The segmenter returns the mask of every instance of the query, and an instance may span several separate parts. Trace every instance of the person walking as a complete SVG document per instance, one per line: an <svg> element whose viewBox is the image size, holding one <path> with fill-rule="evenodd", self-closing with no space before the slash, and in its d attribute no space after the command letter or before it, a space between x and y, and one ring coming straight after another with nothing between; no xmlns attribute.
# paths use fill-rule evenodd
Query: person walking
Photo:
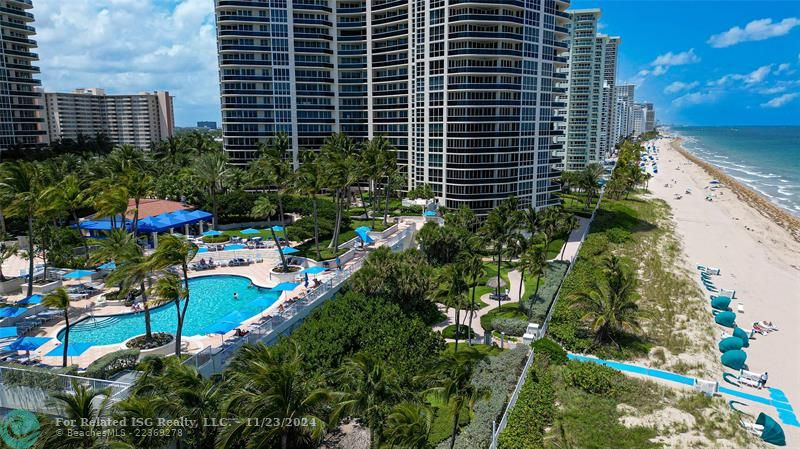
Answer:
<svg viewBox="0 0 800 449"><path fill-rule="evenodd" d="M768 374L769 373L765 372L760 376L759 383L759 389L760 389L767 385L766 384L768 380Z"/></svg>

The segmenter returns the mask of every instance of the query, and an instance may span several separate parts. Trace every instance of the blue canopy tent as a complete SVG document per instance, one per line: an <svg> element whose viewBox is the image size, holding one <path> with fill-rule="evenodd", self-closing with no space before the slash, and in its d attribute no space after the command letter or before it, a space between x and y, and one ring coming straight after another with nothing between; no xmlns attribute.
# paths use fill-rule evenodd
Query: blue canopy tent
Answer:
<svg viewBox="0 0 800 449"><path fill-rule="evenodd" d="M300 285L296 283L287 282L283 282L271 288L271 291L276 291L280 292L285 291L291 291L298 287Z"/></svg>
<svg viewBox="0 0 800 449"><path fill-rule="evenodd" d="M357 235L362 241L363 245L367 245L375 241L367 234L372 230L366 226L362 226L355 229Z"/></svg>
<svg viewBox="0 0 800 449"><path fill-rule="evenodd" d="M29 310L24 307L5 307L0 309L0 318L11 318L19 316Z"/></svg>
<svg viewBox="0 0 800 449"><path fill-rule="evenodd" d="M35 295L28 296L17 302L17 305L34 305L39 304L42 302L43 298L42 296L38 294L33 294Z"/></svg>
<svg viewBox="0 0 800 449"><path fill-rule="evenodd" d="M307 273L313 275L321 273L326 271L327 270L323 267L315 266L314 267L310 267L303 270L304 273Z"/></svg>
<svg viewBox="0 0 800 449"><path fill-rule="evenodd" d="M240 234L247 235L254 235L259 234L262 232L258 230L253 228L248 228L240 231L239 232Z"/></svg>
<svg viewBox="0 0 800 449"><path fill-rule="evenodd" d="M12 343L4 348L13 351L33 351L37 349L51 340L51 338L41 337L23 337L16 340Z"/></svg>
<svg viewBox="0 0 800 449"><path fill-rule="evenodd" d="M735 350L741 350L743 346L743 342L740 338L733 336L722 339L718 344L719 351L724 353L728 351Z"/></svg>
<svg viewBox="0 0 800 449"><path fill-rule="evenodd" d="M71 272L66 274L63 278L66 280L78 279L86 277L90 277L96 273L95 271L85 270L75 270Z"/></svg>
<svg viewBox="0 0 800 449"><path fill-rule="evenodd" d="M67 356L73 357L81 355L94 345L87 343L82 343L76 342L68 344L67 351ZM45 355L46 356L63 356L64 350L63 345L59 345Z"/></svg>
<svg viewBox="0 0 800 449"><path fill-rule="evenodd" d="M191 211L181 210L175 211L143 218L138 221L137 228L137 233L164 232L186 225L195 224L202 221L211 221L213 214L200 210ZM108 231L112 229L111 219L109 217L82 221L79 225L80 229L92 231ZM131 230L132 224L131 219L125 219L125 228ZM117 227L120 227L122 220L120 216L116 220Z"/></svg>
<svg viewBox="0 0 800 449"><path fill-rule="evenodd" d="M16 337L18 334L16 326L6 326L4 327L0 327L0 338Z"/></svg>

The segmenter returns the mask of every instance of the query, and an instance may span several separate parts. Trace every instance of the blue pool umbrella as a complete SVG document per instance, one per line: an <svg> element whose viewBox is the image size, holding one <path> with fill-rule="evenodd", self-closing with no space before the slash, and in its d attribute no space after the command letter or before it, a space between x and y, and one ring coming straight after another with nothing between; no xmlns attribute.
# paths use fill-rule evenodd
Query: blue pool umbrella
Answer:
<svg viewBox="0 0 800 449"><path fill-rule="evenodd" d="M0 309L0 318L16 317L25 313L28 309L24 307L5 307Z"/></svg>
<svg viewBox="0 0 800 449"><path fill-rule="evenodd" d="M295 289L300 284L288 282L283 282L270 289L273 291L291 291Z"/></svg>
<svg viewBox="0 0 800 449"><path fill-rule="evenodd" d="M261 231L258 230L253 228L249 228L239 231L240 235L241 234L249 235L260 234Z"/></svg>
<svg viewBox="0 0 800 449"><path fill-rule="evenodd" d="M38 294L33 294L35 295L28 296L17 302L18 305L34 305L39 304L41 303L43 298L42 296Z"/></svg>
<svg viewBox="0 0 800 449"><path fill-rule="evenodd" d="M15 337L17 336L17 330L16 326L7 326L5 327L0 327L0 338Z"/></svg>
<svg viewBox="0 0 800 449"><path fill-rule="evenodd" d="M116 263L112 261L101 265L98 268L102 270L115 270L116 268Z"/></svg>
<svg viewBox="0 0 800 449"><path fill-rule="evenodd" d="M315 266L313 267L305 268L304 273L310 274L312 275L321 273L326 271L326 269L322 267Z"/></svg>
<svg viewBox="0 0 800 449"><path fill-rule="evenodd" d="M291 254L293 254L298 252L300 251L296 249L291 247L281 247L281 252L286 255Z"/></svg>
<svg viewBox="0 0 800 449"><path fill-rule="evenodd" d="M220 321L204 328L203 333L206 334L218 334L223 335L231 331L239 326L239 323L230 322L226 321Z"/></svg>
<svg viewBox="0 0 800 449"><path fill-rule="evenodd" d="M269 307L275 303L275 298L269 296L264 295L257 297L249 303L247 305L247 309L252 310L256 310L260 312Z"/></svg>
<svg viewBox="0 0 800 449"><path fill-rule="evenodd" d="M222 232L215 230L209 230L202 233L202 236L208 236L212 237L214 236L218 236L222 235Z"/></svg>
<svg viewBox="0 0 800 449"><path fill-rule="evenodd" d="M83 270L75 270L71 272L64 275L64 279L78 279L86 277L89 277L95 274L95 271Z"/></svg>
<svg viewBox="0 0 800 449"><path fill-rule="evenodd" d="M51 340L50 338L42 337L23 337L18 339L9 345L4 349L15 351L33 351L37 349Z"/></svg>
<svg viewBox="0 0 800 449"><path fill-rule="evenodd" d="M272 231L277 232L282 232L284 231L284 227L277 225L270 227L271 232Z"/></svg>
<svg viewBox="0 0 800 449"><path fill-rule="evenodd" d="M82 343L76 342L68 344L67 351L67 356L73 357L81 355L94 345L87 343ZM45 355L46 356L63 356L64 350L63 345L59 345Z"/></svg>
<svg viewBox="0 0 800 449"><path fill-rule="evenodd" d="M236 323L237 325L246 320L252 317L252 314L249 314L240 310L236 310L222 317L220 321L231 322Z"/></svg>

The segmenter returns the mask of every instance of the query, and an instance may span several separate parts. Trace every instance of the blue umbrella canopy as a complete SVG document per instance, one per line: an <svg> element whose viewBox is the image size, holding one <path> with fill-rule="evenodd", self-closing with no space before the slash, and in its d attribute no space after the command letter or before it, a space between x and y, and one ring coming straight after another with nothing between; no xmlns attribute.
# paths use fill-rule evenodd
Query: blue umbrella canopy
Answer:
<svg viewBox="0 0 800 449"><path fill-rule="evenodd" d="M15 337L18 335L16 326L7 326L3 327L0 327L0 338Z"/></svg>
<svg viewBox="0 0 800 449"><path fill-rule="evenodd" d="M24 307L4 307L0 309L0 318L16 317L24 313L29 310Z"/></svg>
<svg viewBox="0 0 800 449"><path fill-rule="evenodd" d="M50 338L42 337L23 337L18 339L6 347L6 349L14 351L33 351L37 349L51 340Z"/></svg>
<svg viewBox="0 0 800 449"><path fill-rule="evenodd" d="M206 334L218 334L223 335L231 331L240 325L237 323L225 321L220 321L204 328L203 333Z"/></svg>
<svg viewBox="0 0 800 449"><path fill-rule="evenodd" d="M762 440L778 446L785 446L786 444L785 435L783 430L779 424L772 418L762 412L758 416L755 423L764 427L761 436Z"/></svg>
<svg viewBox="0 0 800 449"><path fill-rule="evenodd" d="M714 319L716 323L726 327L733 328L735 325L736 313L727 311L725 312L721 312L716 315Z"/></svg>
<svg viewBox="0 0 800 449"><path fill-rule="evenodd" d="M730 298L723 296L713 296L711 300L711 304L712 308L723 311L727 311L731 302Z"/></svg>
<svg viewBox="0 0 800 449"><path fill-rule="evenodd" d="M220 321L236 323L237 325L246 320L252 317L252 315L242 311L234 311L222 317Z"/></svg>
<svg viewBox="0 0 800 449"><path fill-rule="evenodd" d="M718 346L720 351L724 353L728 351L735 350L741 350L743 346L742 340L737 337L733 336L725 338L719 342Z"/></svg>
<svg viewBox="0 0 800 449"><path fill-rule="evenodd" d="M102 270L115 270L116 268L116 263L112 261L101 265L98 268Z"/></svg>
<svg viewBox="0 0 800 449"><path fill-rule="evenodd" d="M83 270L75 270L66 274L63 279L77 279L87 277L89 277L95 274L95 271Z"/></svg>
<svg viewBox="0 0 800 449"><path fill-rule="evenodd" d="M262 232L258 230L253 228L249 228L239 231L240 234L249 235L259 234Z"/></svg>
<svg viewBox="0 0 800 449"><path fill-rule="evenodd" d="M303 270L305 273L312 274L318 274L323 272L327 270L326 269L322 267L314 266L316 267L310 267Z"/></svg>
<svg viewBox="0 0 800 449"><path fill-rule="evenodd" d="M214 236L219 236L223 233L217 230L209 230L202 233L202 236L209 236L213 237Z"/></svg>
<svg viewBox="0 0 800 449"><path fill-rule="evenodd" d="M745 363L747 356L745 352L741 350L731 350L722 354L721 361L723 365L736 370L740 370L744 368Z"/></svg>
<svg viewBox="0 0 800 449"><path fill-rule="evenodd" d="M39 304L41 303L43 298L42 296L38 294L33 294L35 295L28 296L17 302L17 305L34 305Z"/></svg>
<svg viewBox="0 0 800 449"><path fill-rule="evenodd" d="M291 254L293 254L298 252L300 251L296 249L291 247L281 247L281 252L286 255Z"/></svg>
<svg viewBox="0 0 800 449"><path fill-rule="evenodd" d="M90 348L94 345L87 343L77 343L70 343L67 348L67 356L80 356ZM64 350L63 345L59 345L45 355L46 356L63 356Z"/></svg>
<svg viewBox="0 0 800 449"><path fill-rule="evenodd" d="M270 228L269 229L275 232L280 232L284 231L284 227L283 227L279 225L275 225Z"/></svg>
<svg viewBox="0 0 800 449"><path fill-rule="evenodd" d="M296 283L286 282L285 282L277 285L271 288L271 291L291 291L298 287L300 285Z"/></svg>
<svg viewBox="0 0 800 449"><path fill-rule="evenodd" d="M262 311L267 308L274 304L276 300L274 297L263 295L256 298L247 304L247 309L252 310Z"/></svg>
<svg viewBox="0 0 800 449"><path fill-rule="evenodd" d="M749 347L749 335L742 329L736 326L733 330L733 336L738 338L742 340L743 344L744 349L745 348Z"/></svg>

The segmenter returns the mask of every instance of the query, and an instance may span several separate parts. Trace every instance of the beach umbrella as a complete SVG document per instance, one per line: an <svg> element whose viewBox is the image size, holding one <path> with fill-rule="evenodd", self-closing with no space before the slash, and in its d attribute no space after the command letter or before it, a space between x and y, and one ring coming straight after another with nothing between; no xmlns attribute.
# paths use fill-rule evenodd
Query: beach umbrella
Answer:
<svg viewBox="0 0 800 449"><path fill-rule="evenodd" d="M313 274L318 274L326 271L327 270L323 267L313 266L315 267L309 267L304 270L303 269L304 273L315 275Z"/></svg>
<svg viewBox="0 0 800 449"><path fill-rule="evenodd" d="M725 338L719 342L718 346L720 351L724 353L733 350L741 350L743 346L742 340L737 337L734 336Z"/></svg>
<svg viewBox="0 0 800 449"><path fill-rule="evenodd" d="M300 251L295 248L289 247L281 247L280 251L285 255L297 253Z"/></svg>
<svg viewBox="0 0 800 449"><path fill-rule="evenodd" d="M736 326L733 330L733 336L738 338L743 341L742 342L742 346L745 348L749 347L749 335L742 329Z"/></svg>
<svg viewBox="0 0 800 449"><path fill-rule="evenodd" d="M231 331L240 325L237 323L225 321L220 321L204 328L203 333L206 334L216 334L223 335Z"/></svg>
<svg viewBox="0 0 800 449"><path fill-rule="evenodd" d="M249 235L253 235L262 233L259 230L251 228L249 228L239 231L240 234Z"/></svg>
<svg viewBox="0 0 800 449"><path fill-rule="evenodd" d="M733 328L735 325L736 313L727 311L725 312L721 312L716 315L714 319L716 323L726 327Z"/></svg>
<svg viewBox="0 0 800 449"><path fill-rule="evenodd" d="M0 318L16 317L21 315L28 311L28 309L24 307L4 307L0 309Z"/></svg>
<svg viewBox="0 0 800 449"><path fill-rule="evenodd" d="M51 340L51 338L41 337L23 337L16 340L4 348L13 351L33 351L37 349Z"/></svg>
<svg viewBox="0 0 800 449"><path fill-rule="evenodd" d="M41 303L43 298L42 296L38 294L33 294L35 295L28 296L24 298L16 303L18 305L34 305L39 304Z"/></svg>
<svg viewBox="0 0 800 449"><path fill-rule="evenodd" d="M69 343L67 350L67 356L73 357L81 355L94 345L87 343L75 343ZM64 350L62 345L58 345L44 356L63 356Z"/></svg>
<svg viewBox="0 0 800 449"><path fill-rule="evenodd" d="M116 265L115 262L111 261L112 262L108 262L99 266L98 269L103 270L114 270L116 269Z"/></svg>
<svg viewBox="0 0 800 449"><path fill-rule="evenodd" d="M217 230L209 230L202 233L202 236L212 237L215 236L219 236L223 233Z"/></svg>
<svg viewBox="0 0 800 449"><path fill-rule="evenodd" d="M731 350L722 354L721 359L722 364L726 366L735 370L740 370L744 368L745 363L747 356L745 352L741 350Z"/></svg>
<svg viewBox="0 0 800 449"><path fill-rule="evenodd" d="M3 327L0 327L0 338L15 337L18 335L16 326L7 326Z"/></svg>
<svg viewBox="0 0 800 449"><path fill-rule="evenodd" d="M275 291L279 292L286 291L292 291L297 287L300 285L296 283L287 282L283 282L271 288L271 291Z"/></svg>
<svg viewBox="0 0 800 449"><path fill-rule="evenodd" d="M779 424L772 418L762 412L758 416L755 422L756 425L764 426L761 435L762 440L777 446L785 446L786 444L785 435L783 430Z"/></svg>
<svg viewBox="0 0 800 449"><path fill-rule="evenodd" d="M712 308L725 311L729 309L729 307L731 300L730 298L723 296L712 296L711 303Z"/></svg>
<svg viewBox="0 0 800 449"><path fill-rule="evenodd" d="M257 297L249 303L246 306L248 310L254 310L259 312L259 313L271 306L276 302L276 298L265 295Z"/></svg>
<svg viewBox="0 0 800 449"><path fill-rule="evenodd" d="M83 270L75 270L71 272L64 275L64 279L78 279L86 277L89 277L95 274L95 271Z"/></svg>
<svg viewBox="0 0 800 449"><path fill-rule="evenodd" d="M285 228L279 225L275 225L270 228L269 229L274 232L283 232Z"/></svg>
<svg viewBox="0 0 800 449"><path fill-rule="evenodd" d="M248 319L252 317L252 315L240 310L238 310L229 313L223 317L220 321L231 322L237 324L237 325Z"/></svg>

